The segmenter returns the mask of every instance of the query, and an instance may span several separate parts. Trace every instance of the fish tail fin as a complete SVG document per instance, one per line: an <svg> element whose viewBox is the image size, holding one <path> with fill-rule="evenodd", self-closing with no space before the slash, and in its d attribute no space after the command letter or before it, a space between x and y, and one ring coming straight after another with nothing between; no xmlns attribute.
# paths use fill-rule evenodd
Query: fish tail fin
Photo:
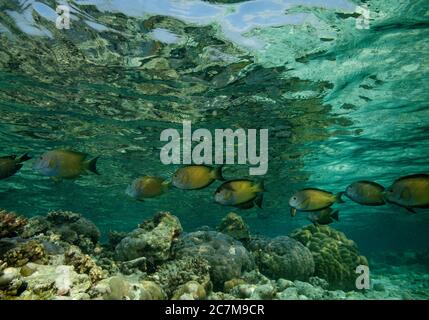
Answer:
<svg viewBox="0 0 429 320"><path fill-rule="evenodd" d="M258 195L255 200L255 204L260 208L262 209L263 195L262 193Z"/></svg>
<svg viewBox="0 0 429 320"><path fill-rule="evenodd" d="M337 221L339 221L339 210L335 210L331 215L331 218Z"/></svg>
<svg viewBox="0 0 429 320"><path fill-rule="evenodd" d="M345 202L342 198L342 197L345 192L340 192L336 194L335 197L337 203L345 203Z"/></svg>
<svg viewBox="0 0 429 320"><path fill-rule="evenodd" d="M223 173L222 170L224 165L223 164L219 166L214 169L214 178L220 181L225 181L227 180L223 177Z"/></svg>
<svg viewBox="0 0 429 320"><path fill-rule="evenodd" d="M172 185L172 181L170 180L165 180L162 182L162 186L164 190L168 190L171 186Z"/></svg>
<svg viewBox="0 0 429 320"><path fill-rule="evenodd" d="M98 175L100 175L100 174L97 170L97 162L100 156L98 156L93 159L86 162L85 163L85 168L90 171Z"/></svg>
<svg viewBox="0 0 429 320"><path fill-rule="evenodd" d="M264 184L264 180L262 179L258 181L257 181L255 185L255 191L258 192L262 192L266 191L265 188Z"/></svg>
<svg viewBox="0 0 429 320"><path fill-rule="evenodd" d="M19 163L27 161L33 158L29 156L28 153L25 153L25 154L21 156L18 160Z"/></svg>

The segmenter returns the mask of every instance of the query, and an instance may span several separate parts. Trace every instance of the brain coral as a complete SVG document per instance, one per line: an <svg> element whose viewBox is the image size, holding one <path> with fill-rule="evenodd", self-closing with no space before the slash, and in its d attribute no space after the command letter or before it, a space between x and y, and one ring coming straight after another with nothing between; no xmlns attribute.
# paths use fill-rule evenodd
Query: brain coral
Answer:
<svg viewBox="0 0 429 320"><path fill-rule="evenodd" d="M306 280L314 273L314 261L311 253L309 249L299 242L291 238L284 236L280 236L273 239L256 238L250 242L248 248L252 253L261 273L271 278L276 279L282 278L290 280Z"/></svg>
<svg viewBox="0 0 429 320"><path fill-rule="evenodd" d="M207 260L210 266L210 276L215 288L223 288L224 282L235 278L239 278L243 271L251 270L254 264L251 256L244 246L239 242L230 236L214 231L198 231L183 235L179 240L175 247L175 252L178 257L190 256L193 257L199 256Z"/></svg>
<svg viewBox="0 0 429 320"><path fill-rule="evenodd" d="M315 264L315 270L314 275L327 280L331 288L349 290L356 289L355 282L358 275L356 273L356 267L360 265L368 265L367 259L359 254L356 244L342 233L328 226L317 226L311 225L306 227L295 230L290 236L305 245L311 252L313 256Z"/></svg>

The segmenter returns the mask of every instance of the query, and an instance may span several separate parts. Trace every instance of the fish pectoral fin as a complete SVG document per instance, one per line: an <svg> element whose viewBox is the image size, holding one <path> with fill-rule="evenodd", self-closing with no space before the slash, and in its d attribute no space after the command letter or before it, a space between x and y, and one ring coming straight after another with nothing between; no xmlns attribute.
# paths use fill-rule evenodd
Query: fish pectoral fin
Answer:
<svg viewBox="0 0 429 320"><path fill-rule="evenodd" d="M291 217L295 217L297 210L296 208L291 207L290 211Z"/></svg>

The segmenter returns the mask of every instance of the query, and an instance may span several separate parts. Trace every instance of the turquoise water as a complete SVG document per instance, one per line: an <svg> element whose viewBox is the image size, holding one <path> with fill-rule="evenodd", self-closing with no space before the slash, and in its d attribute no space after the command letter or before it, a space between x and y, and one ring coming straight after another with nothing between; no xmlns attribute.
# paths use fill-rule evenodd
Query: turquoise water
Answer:
<svg viewBox="0 0 429 320"><path fill-rule="evenodd" d="M428 1L328 1L301 1L261 0L230 4L196 1L110 1L92 0L72 2L71 29L59 31L54 25L56 1L25 1L1 0L0 6L0 148L2 155L28 153L35 157L54 148L74 149L100 157L98 168L101 176L90 174L75 180L56 183L33 170L28 162L17 175L0 182L0 207L28 216L41 215L54 210L67 210L81 213L99 227L105 240L109 230L129 231L158 211L170 211L179 218L185 230L191 231L205 225L216 227L227 212L234 211L244 216L252 232L270 236L284 235L308 223L303 214L291 219L287 201L294 191L304 187L316 187L337 192L356 180L373 180L387 186L397 178L408 174L429 172L429 5ZM182 120L191 120L194 129L239 128L269 129L269 171L264 177L266 190L263 209L239 210L220 206L212 202L217 183L198 191L171 190L158 198L139 203L125 195L125 187L135 178L146 173L169 178L179 166L162 165L159 158L160 148L165 144L158 139L163 128L181 128ZM429 238L429 212L424 210L414 215L394 206L366 207L348 201L340 207L340 221L331 225L355 241L365 255L379 252L427 249ZM358 28L360 19L355 13L356 5L369 5L369 29ZM227 178L247 176L248 166L227 165L224 172Z"/></svg>

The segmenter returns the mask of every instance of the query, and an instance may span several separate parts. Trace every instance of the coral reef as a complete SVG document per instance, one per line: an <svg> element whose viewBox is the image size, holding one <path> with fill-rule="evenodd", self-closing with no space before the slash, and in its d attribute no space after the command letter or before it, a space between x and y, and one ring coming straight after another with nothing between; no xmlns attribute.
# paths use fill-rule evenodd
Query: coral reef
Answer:
<svg viewBox="0 0 429 320"><path fill-rule="evenodd" d="M182 228L179 219L167 212L160 212L150 219L139 225L139 228L131 232L127 237L123 238L117 246L115 250L117 258L124 261L132 260L141 257L145 257L153 263L168 260L171 256L171 249L172 245L182 231Z"/></svg>
<svg viewBox="0 0 429 320"><path fill-rule="evenodd" d="M218 228L218 231L224 234L228 235L237 240L246 243L250 238L250 233L248 227L241 216L231 211L227 216L223 218Z"/></svg>
<svg viewBox="0 0 429 320"><path fill-rule="evenodd" d="M20 267L30 262L36 262L40 264L47 264L48 260L44 247L44 246L35 240L32 240L18 244L16 247L6 252L2 257L5 264L10 267Z"/></svg>
<svg viewBox="0 0 429 320"><path fill-rule="evenodd" d="M79 246L86 253L94 249L95 244L98 242L100 235L99 231L95 224L80 215L81 214L65 211L56 211L48 213L47 217L37 216L30 219L24 229L22 236L27 238L42 234L58 234L61 240L68 243Z"/></svg>
<svg viewBox="0 0 429 320"><path fill-rule="evenodd" d="M359 254L356 244L342 233L328 226L317 226L311 225L294 231L290 236L300 242L310 250L313 256L315 264L315 270L314 275L327 280L331 288L351 290L356 289L355 283L356 279L356 267L360 265L368 265L367 259Z"/></svg>
<svg viewBox="0 0 429 320"><path fill-rule="evenodd" d="M27 238L14 237L0 239L0 300L38 300L42 299L63 300L162 300L166 299L189 300L250 299L254 300L275 299L293 300L358 299L429 299L429 276L425 270L427 251L404 253L395 257L391 254L383 256L371 266L371 289L357 290L354 286L356 264L366 264L366 259L359 255L356 245L343 234L327 226L310 226L293 231L292 239L284 236L273 238L252 237L246 241L247 249L238 241L229 235L207 229L180 235L181 229L179 219L167 213L159 213L139 227L141 238L147 241L148 254L142 247L143 256L124 261L117 261L117 250L110 243L102 246L95 242L89 253L84 253L81 247L62 240L65 236L56 232L59 226L70 225L70 220L74 215L55 214L51 219L30 219L29 224L32 230L46 222L48 228ZM134 235L133 231L129 234L120 234L116 248L126 239ZM230 215L223 221L231 221L235 224L237 216ZM397 264L385 264L388 259L396 259ZM221 230L241 230L227 227ZM154 254L157 247L160 255Z"/></svg>
<svg viewBox="0 0 429 320"><path fill-rule="evenodd" d="M265 275L273 279L285 278L291 280L307 280L314 272L314 262L313 257L309 249L299 242L286 236L281 236L273 239L256 238L251 241L247 247L251 252L260 271Z"/></svg>
<svg viewBox="0 0 429 320"><path fill-rule="evenodd" d="M186 234L180 237L174 248L175 253L177 257L191 256L192 257L199 256L207 260L210 266L210 274L212 282L216 288L223 288L224 282L241 276L242 271L250 270L253 266L252 258L245 247L241 243L229 236L215 231L207 231L203 230Z"/></svg>
<svg viewBox="0 0 429 320"><path fill-rule="evenodd" d="M27 219L18 216L14 213L8 212L4 210L0 209L0 238L10 237L14 237L19 235L22 231L24 227L27 223Z"/></svg>
<svg viewBox="0 0 429 320"><path fill-rule="evenodd" d="M155 272L146 278L159 284L167 295L169 297L171 297L174 291L180 286L192 281L196 282L204 287L205 291L207 292L211 291L212 287L210 276L210 265L204 258L197 256L184 256L183 258L172 260L161 265Z"/></svg>
<svg viewBox="0 0 429 320"><path fill-rule="evenodd" d="M99 267L89 255L82 253L78 247L72 246L64 253L65 259L65 264L73 266L75 271L81 274L83 273L89 275L92 282L96 282L104 278L106 273Z"/></svg>

